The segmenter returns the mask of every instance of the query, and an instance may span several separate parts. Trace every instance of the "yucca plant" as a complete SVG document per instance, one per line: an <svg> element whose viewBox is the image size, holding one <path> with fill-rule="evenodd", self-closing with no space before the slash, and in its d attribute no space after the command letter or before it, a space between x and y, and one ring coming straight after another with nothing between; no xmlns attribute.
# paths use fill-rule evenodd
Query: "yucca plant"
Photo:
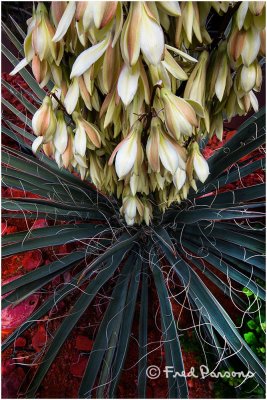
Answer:
<svg viewBox="0 0 267 400"><path fill-rule="evenodd" d="M258 303L265 300L264 279L264 233L262 224L265 188L264 183L229 191L227 185L238 182L264 166L264 158L255 159L255 151L265 142L265 110L261 109L243 123L233 137L206 161L201 152L214 132L221 139L223 113L230 119L235 113L246 114L251 104L258 109L252 89L259 90L261 70L257 58L261 45L262 33L255 28L256 22L262 25L263 5L259 2L255 5L246 2L234 6L224 2L211 3L181 2L181 9L178 2L125 3L109 2L102 7L96 2L51 2L50 22L44 3L38 6L30 20L27 37L15 21L16 34L3 24L4 31L20 54L26 57L21 61L3 45L2 52L20 73L29 88L18 91L7 82L1 83L25 107L26 113L19 112L7 99L2 99L3 105L24 123L24 129L4 117L2 132L18 143L19 147L2 146L2 182L5 187L20 189L36 196L3 198L3 217L30 220L46 218L50 226L7 235L2 238L2 256L6 257L26 251L71 243L76 243L75 251L3 285L3 308L17 304L67 271L71 272L71 281L55 290L26 321L3 341L3 350L7 349L19 335L47 316L57 303L69 296L73 302L72 306L48 341L26 393L26 397L34 397L53 362L57 362L58 353L82 316L86 315L100 290L111 281L112 292L94 339L94 343L80 387L80 397L116 397L117 389L125 362L137 303L139 312L138 397L145 398L147 383L148 330L147 321L151 306L150 287L155 286L158 298L165 363L180 374L168 376L168 398L188 398L188 392L179 337L181 333L172 309L173 303L177 301L191 310L196 329L220 362L227 365L234 356L254 375L255 385L264 385L264 366L244 340L235 324L211 291L214 287L242 312L253 315L250 305L242 294L243 286L254 293ZM228 43L215 39L213 44L203 21L211 11L212 6L217 13L233 16L231 32L228 27ZM159 40L152 53L144 35L148 25ZM142 132L147 135L145 172L140 172L144 156L138 153L144 144ZM165 49L160 47L163 31L169 38L175 29L175 49L171 39ZM59 52L65 60L57 63L49 51ZM114 54L110 40L122 36ZM138 30L137 23L143 36L137 45L133 36ZM180 56L180 66L170 54L168 48ZM31 61L34 77L24 67ZM206 69L214 73L206 83ZM199 27L191 22L200 14ZM137 86L136 75L141 77L143 83ZM197 49L200 41L206 49ZM24 48L17 36L24 40ZM161 106L165 115L160 117ZM205 94L206 85L211 89Z"/></svg>

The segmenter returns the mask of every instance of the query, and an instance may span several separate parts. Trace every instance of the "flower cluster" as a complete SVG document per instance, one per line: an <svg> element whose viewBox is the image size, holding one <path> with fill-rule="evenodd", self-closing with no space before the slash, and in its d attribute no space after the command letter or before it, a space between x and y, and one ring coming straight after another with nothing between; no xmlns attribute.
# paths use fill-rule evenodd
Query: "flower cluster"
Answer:
<svg viewBox="0 0 267 400"><path fill-rule="evenodd" d="M208 135L222 137L223 118L246 114L252 106L256 110L258 106L254 92L260 89L262 78L261 68L258 59L265 52L265 2L242 2L232 17L231 28L227 36L214 47L206 27L207 18L211 11L224 15L234 4L227 2L183 2L171 1L144 2L52 1L49 14L44 3L39 3L28 23L28 30L24 45L25 58L14 68L14 74L31 62L33 75L42 88L52 80L54 88L44 99L42 105L33 117L32 128L37 137L33 144L34 153L42 148L46 155L54 158L60 168L75 169L83 179L89 179L101 191L122 198L121 212L129 226L144 221L148 225L152 218L152 201L163 212L172 202L179 202L186 198L191 187L197 191L197 181L204 183L209 175L209 166L199 150L199 140Z"/></svg>

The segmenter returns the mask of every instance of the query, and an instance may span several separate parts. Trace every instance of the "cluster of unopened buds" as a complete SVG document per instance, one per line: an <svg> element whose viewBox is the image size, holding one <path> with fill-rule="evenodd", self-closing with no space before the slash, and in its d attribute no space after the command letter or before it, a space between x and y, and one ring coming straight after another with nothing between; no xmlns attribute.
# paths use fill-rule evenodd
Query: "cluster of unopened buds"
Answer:
<svg viewBox="0 0 267 400"><path fill-rule="evenodd" d="M172 1L142 2L52 1L49 14L44 3L39 3L28 23L28 30L24 45L25 58L13 70L13 75L30 62L35 80L43 87L51 80L55 86L44 99L40 108L33 117L32 128L37 137L33 144L34 153L42 148L46 155L55 159L59 167L77 171L83 179L89 179L99 190L122 199L121 211L128 225L145 222L148 226L152 218L152 204L163 211L174 202L180 202L187 197L190 187L197 191L197 181L204 183L209 175L208 165L200 151L199 144L202 138L216 134L221 140L223 128L223 117L230 119L235 115L245 115L252 107L257 111L258 105L254 91L260 91L262 75L258 58L265 53L265 2L241 2L238 8L234 2L182 2ZM229 33L214 48L206 26L207 18L211 11L222 15L235 6Z"/></svg>

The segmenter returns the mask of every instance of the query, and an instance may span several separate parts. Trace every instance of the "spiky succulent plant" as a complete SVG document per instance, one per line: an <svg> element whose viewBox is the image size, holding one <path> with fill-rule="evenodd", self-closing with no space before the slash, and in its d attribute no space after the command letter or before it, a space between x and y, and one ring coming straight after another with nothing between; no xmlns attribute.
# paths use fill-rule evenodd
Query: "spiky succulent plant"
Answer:
<svg viewBox="0 0 267 400"><path fill-rule="evenodd" d="M34 396L65 341L104 285L115 275L116 279L108 305L98 330L80 388L80 397L115 397L117 388L126 357L136 304L140 302L139 325L138 395L145 398L146 392L148 292L151 278L155 285L158 296L166 364L173 367L182 376L168 376L169 398L186 398L188 394L179 339L179 328L172 312L172 304L179 292L184 293L187 301L198 316L198 327L222 363L235 356L252 372L260 386L264 381L264 366L242 338L232 320L210 290L210 282L242 311L249 313L251 309L238 289L245 287L252 291L260 300L265 301L265 292L258 279L264 280L264 237L261 223L264 192L264 184L224 192L224 186L236 182L263 167L263 159L255 160L252 152L264 144L265 112L259 109L253 90L260 91L261 69L258 58L264 54L265 2L243 2L236 4L224 2L52 2L49 13L44 3L39 3L28 23L27 35L14 23L24 41L24 47L13 32L4 24L4 29L11 41L25 58L20 61L3 45L2 52L15 66L13 73L19 72L30 88L19 92L3 80L3 85L23 104L28 114L20 112L6 100L1 100L25 125L25 130L6 119L2 132L19 143L20 151L3 145L3 185L20 189L41 197L3 199L4 217L34 219L41 217L51 221L48 227L7 235L2 240L4 257L25 251L73 242L77 243L77 250L14 280L2 286L3 307L18 303L67 271L71 271L71 281L58 289L43 302L30 318L3 342L4 349L11 345L17 336L45 317L58 302L80 289L71 309L51 337L27 392L28 397ZM252 106L257 113L242 124L235 135L206 161L201 152L212 134L222 138L223 118L246 114ZM217 13L224 16L225 38L211 39L206 26L207 17ZM176 283L176 296L169 292L170 274ZM34 78L25 67L30 62Z"/></svg>
<svg viewBox="0 0 267 400"><path fill-rule="evenodd" d="M77 169L82 179L89 178L99 190L123 200L121 210L128 225L145 222L149 226L156 205L162 212L173 203L187 198L190 187L197 189L197 180L204 183L210 171L198 147L201 138L215 134L221 139L223 126L223 116L230 118L236 114L245 115L251 107L258 109L257 100L253 90L260 91L262 74L258 58L264 55L265 2L244 2L237 7L227 2L174 2L58 2L54 1L49 12L44 3L39 3L28 21L28 31L24 41L24 57L11 73L17 73L31 62L34 77L42 88L52 79L53 87L34 116L32 122L33 131L37 137L33 144L34 154L41 146L47 155L53 157L60 168ZM205 26L207 18L213 8L220 15L228 12L229 7L233 15L231 28L227 32L224 40L214 44Z"/></svg>

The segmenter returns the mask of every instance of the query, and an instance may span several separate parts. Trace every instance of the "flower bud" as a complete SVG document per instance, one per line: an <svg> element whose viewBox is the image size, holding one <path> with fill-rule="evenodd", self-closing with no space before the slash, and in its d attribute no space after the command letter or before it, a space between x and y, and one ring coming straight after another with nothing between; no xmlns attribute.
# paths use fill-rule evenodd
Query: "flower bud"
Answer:
<svg viewBox="0 0 267 400"><path fill-rule="evenodd" d="M227 96L227 82L228 76L231 76L231 74L228 57L226 52L227 44L226 42L222 42L217 51L216 56L215 62L209 66L208 74L211 74L210 81L210 85L208 87L209 95L210 93L209 99L211 99L215 93L219 101L221 102L226 92Z"/></svg>
<svg viewBox="0 0 267 400"><path fill-rule="evenodd" d="M86 150L87 146L87 136L84 128L78 117L78 113L74 112L72 116L72 117L76 124L76 126L73 144L74 156L79 155L78 159L81 157L85 157ZM84 161L80 162L78 161L80 165L84 164Z"/></svg>
<svg viewBox="0 0 267 400"><path fill-rule="evenodd" d="M257 62L256 64L255 62L248 67L247 68L244 64L242 67L240 77L240 85L244 92L248 92L253 89L253 88L256 84L257 78Z"/></svg>
<svg viewBox="0 0 267 400"><path fill-rule="evenodd" d="M68 136L66 123L64 117L64 115L62 111L58 111L57 114L57 125L55 133L53 140L53 142L58 153L62 155L65 151L68 143Z"/></svg>
<svg viewBox="0 0 267 400"><path fill-rule="evenodd" d="M199 60L191 74L187 82L184 93L184 98L186 99L195 101L205 109L205 101L206 79L206 74L209 55L208 51L203 51L200 56Z"/></svg>
<svg viewBox="0 0 267 400"><path fill-rule="evenodd" d="M85 156L87 145L87 138L85 130L81 125L77 125L74 138L74 152L75 156L77 154L83 157Z"/></svg>
<svg viewBox="0 0 267 400"><path fill-rule="evenodd" d="M28 25L28 29L26 37L24 41L24 51L25 57L13 70L10 75L14 75L27 65L33 59L33 73L38 83L43 87L46 85L50 77L49 68L46 62L52 63L54 60L58 66L63 56L64 49L62 45L57 46L52 40L55 31L48 17L47 9L43 3L39 3L35 12L34 10L33 16L27 21Z"/></svg>
<svg viewBox="0 0 267 400"><path fill-rule="evenodd" d="M123 215L124 213L124 215L127 225L131 226L135 223L138 218L138 213L140 217L143 217L144 209L144 207L140 200L139 200L137 196L131 196L129 195L123 198L123 205L120 210Z"/></svg>
<svg viewBox="0 0 267 400"><path fill-rule="evenodd" d="M47 60L56 60L57 56L56 52L57 48L56 44L52 41L55 31L49 20L48 15L47 9L43 3L38 3L36 14L36 23L32 31L32 45L35 55L38 55L40 61Z"/></svg>
<svg viewBox="0 0 267 400"><path fill-rule="evenodd" d="M199 180L203 183L205 182L209 174L209 167L207 162L200 152L198 144L195 142L193 145L192 151L192 155L193 163L194 170Z"/></svg>
<svg viewBox="0 0 267 400"><path fill-rule="evenodd" d="M256 59L259 52L261 43L260 34L256 28L252 26L251 27L251 28L246 31L243 48L242 47L241 55L243 63L245 66L249 67L251 63L253 63L255 59Z"/></svg>
<svg viewBox="0 0 267 400"><path fill-rule="evenodd" d="M44 143L43 146L43 150L45 154L47 157L51 157L54 156L55 150L55 148L52 141L51 141L47 143Z"/></svg>
<svg viewBox="0 0 267 400"><path fill-rule="evenodd" d="M33 30L37 23L37 19L36 12L34 9L32 17L27 21L28 28L27 29L27 34L24 41L24 52L26 60L29 62L31 61L34 55L34 51L32 43L32 34Z"/></svg>
<svg viewBox="0 0 267 400"><path fill-rule="evenodd" d="M164 105L165 123L168 130L172 137L179 140L181 135L191 136L194 127L198 127L198 123L195 112L191 105L181 98L176 96L166 89L161 89L161 96L163 100Z"/></svg>
<svg viewBox="0 0 267 400"><path fill-rule="evenodd" d="M142 7L141 2L131 2L129 12L126 20L123 27L121 35L121 41L120 43L122 56L126 64L128 64L131 68L131 66L135 65L139 57L140 51L140 27L142 15Z"/></svg>
<svg viewBox="0 0 267 400"><path fill-rule="evenodd" d="M61 87L62 83L62 71L61 67L55 64L56 63L52 63L51 62L50 67L54 82L57 87Z"/></svg>
<svg viewBox="0 0 267 400"><path fill-rule="evenodd" d="M130 186L131 192L134 196L137 192L139 176L133 172L131 175L130 180Z"/></svg>
<svg viewBox="0 0 267 400"><path fill-rule="evenodd" d="M133 196L127 199L124 204L124 211L126 215L127 215L129 219L134 219L136 215L137 211L137 209L136 198Z"/></svg>
<svg viewBox="0 0 267 400"><path fill-rule="evenodd" d="M172 138L167 136L163 129L161 120L157 117L152 119L150 136L147 143L146 152L149 164L152 170L159 173L159 159L168 172L169 171L173 176L179 165L184 168L185 155L182 147L177 144Z"/></svg>
<svg viewBox="0 0 267 400"><path fill-rule="evenodd" d="M44 142L47 142L51 140L56 130L57 122L55 114L52 107L52 102L50 97L46 96L43 101L42 105L38 111L34 114L32 121L32 127L34 132L36 136L43 136L44 138Z"/></svg>
<svg viewBox="0 0 267 400"><path fill-rule="evenodd" d="M48 70L48 64L46 60L40 61L39 57L36 55L35 54L32 60L32 71L35 78L38 84L42 84L41 83L45 78L47 74Z"/></svg>
<svg viewBox="0 0 267 400"><path fill-rule="evenodd" d="M102 186L102 171L103 169L100 163L100 161L99 159L94 153L90 152L90 157L89 155L90 163L89 169L90 173L90 176L91 180L96 187L100 189Z"/></svg>
<svg viewBox="0 0 267 400"><path fill-rule="evenodd" d="M52 3L51 1L51 6L50 10L53 23L54 23L55 27L57 27L62 17L67 6L67 2L65 1L53 1Z"/></svg>
<svg viewBox="0 0 267 400"><path fill-rule="evenodd" d="M236 14L236 18L238 29L241 30L244 24L245 19L248 11L249 3L248 1L242 1L241 4L240 4Z"/></svg>
<svg viewBox="0 0 267 400"><path fill-rule="evenodd" d="M212 118L210 130L210 134L212 135L216 134L217 138L221 141L223 140L223 118L221 114L222 113L216 113Z"/></svg>
<svg viewBox="0 0 267 400"><path fill-rule="evenodd" d="M193 26L195 22L194 19L194 11L193 2L191 1L187 1L184 5L184 7L182 15L182 20L184 29L189 43L192 43Z"/></svg>
<svg viewBox="0 0 267 400"><path fill-rule="evenodd" d="M67 146L63 154L62 153L62 158L63 166L67 169L69 166L73 158L73 134L72 130L70 126L68 126L67 129L68 137L68 141Z"/></svg>
<svg viewBox="0 0 267 400"><path fill-rule="evenodd" d="M64 105L68 114L72 114L74 111L76 107L79 97L80 92L79 90L79 86L78 79L76 78L74 78L68 89L67 93L64 100Z"/></svg>
<svg viewBox="0 0 267 400"><path fill-rule="evenodd" d="M260 55L264 57L266 53L266 28L264 28L260 33Z"/></svg>
<svg viewBox="0 0 267 400"><path fill-rule="evenodd" d="M121 179L128 174L133 167L137 157L138 151L138 147L140 138L139 138L142 127L140 122L139 121L133 126L129 135L125 139L120 142L114 150L109 160L109 165L113 164L112 163L116 155L115 166L116 172L120 180Z"/></svg>
<svg viewBox="0 0 267 400"><path fill-rule="evenodd" d="M262 11L265 6L265 1L250 1L248 2L249 6L249 9L253 15L260 15Z"/></svg>
<svg viewBox="0 0 267 400"><path fill-rule="evenodd" d="M76 112L74 112L72 116L76 123L76 126L82 128L80 129L84 129L90 142L94 146L98 148L101 146L101 134L97 126L87 121L83 118Z"/></svg>
<svg viewBox="0 0 267 400"><path fill-rule="evenodd" d="M94 3L93 14L94 24L96 28L97 29L101 29L105 27L114 17L116 13L117 7L117 1L106 1L100 2L98 1Z"/></svg>
<svg viewBox="0 0 267 400"><path fill-rule="evenodd" d="M259 110L259 105L258 100L254 93L252 92L254 91L250 91L249 94L250 104L252 107L254 111L254 112L258 112Z"/></svg>
<svg viewBox="0 0 267 400"><path fill-rule="evenodd" d="M144 208L143 217L145 222L147 226L149 226L152 219L153 213L153 211L151 203L146 199L144 199L143 202Z"/></svg>
<svg viewBox="0 0 267 400"><path fill-rule="evenodd" d="M87 175L88 171L87 170L87 165L85 166L83 166L78 163L77 166L77 168L80 174L81 180L84 180Z"/></svg>
<svg viewBox="0 0 267 400"><path fill-rule="evenodd" d="M119 76L117 87L118 93L122 101L126 108L129 105L133 99L135 95L137 90L139 77L140 73L139 64L137 63L136 65L131 68L129 67L125 64L124 65Z"/></svg>
<svg viewBox="0 0 267 400"><path fill-rule="evenodd" d="M183 169L178 167L173 176L173 182L175 186L178 191L182 188L186 180L186 173Z"/></svg>
<svg viewBox="0 0 267 400"><path fill-rule="evenodd" d="M162 59L164 55L164 36L162 28L158 22L155 17L151 12L147 3L143 2L142 5L142 16L140 30L140 46L142 53L149 64L157 65ZM138 30L137 25L134 29Z"/></svg>
<svg viewBox="0 0 267 400"><path fill-rule="evenodd" d="M153 172L160 172L160 168L159 149L159 143L160 137L159 130L157 126L152 119L152 124L149 137L147 141L146 149L146 153L149 165Z"/></svg>
<svg viewBox="0 0 267 400"><path fill-rule="evenodd" d="M176 17L181 16L181 11L180 7L179 2L175 1L158 1L158 3L157 5L166 13L171 16L175 16Z"/></svg>
<svg viewBox="0 0 267 400"><path fill-rule="evenodd" d="M120 72L121 64L121 55L120 51L119 44L116 44L113 48L112 43L110 43L105 53L103 61L102 73L103 87L103 92L106 94L110 92Z"/></svg>
<svg viewBox="0 0 267 400"><path fill-rule="evenodd" d="M60 170L63 166L63 163L61 154L56 150L54 156L54 158L58 166L59 169L60 167Z"/></svg>
<svg viewBox="0 0 267 400"><path fill-rule="evenodd" d="M85 1L77 1L76 3L75 20L78 22L83 19L84 14L88 4L87 3L89 2Z"/></svg>
<svg viewBox="0 0 267 400"><path fill-rule="evenodd" d="M230 60L233 65L236 63L240 56L244 46L245 36L246 38L246 32L244 29L238 30L238 27L234 24L229 38L228 41L227 49L228 55Z"/></svg>

